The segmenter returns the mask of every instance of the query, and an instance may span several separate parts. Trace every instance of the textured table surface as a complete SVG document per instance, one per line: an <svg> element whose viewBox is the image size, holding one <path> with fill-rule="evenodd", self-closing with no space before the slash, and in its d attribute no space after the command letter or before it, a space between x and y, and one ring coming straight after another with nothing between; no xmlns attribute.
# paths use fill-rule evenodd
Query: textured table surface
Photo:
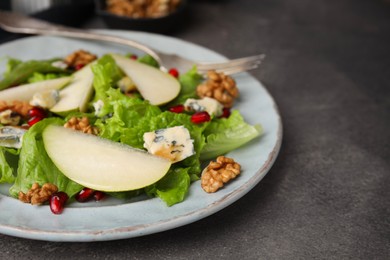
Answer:
<svg viewBox="0 0 390 260"><path fill-rule="evenodd" d="M190 1L189 14L181 28L169 35L205 46L231 58L263 52L267 54L267 60L262 68L251 73L264 83L278 104L284 125L284 136L281 152L270 172L256 187L240 200L218 213L192 224L172 230L148 236L118 241L87 243L55 243L30 240L0 235L0 259L239 259L389 259L390 255L390 50L390 1L381 0L343 0L339 1L313 0L290 1L284 0L238 0L202 1ZM105 28L104 23L94 16L81 26L92 28Z"/></svg>

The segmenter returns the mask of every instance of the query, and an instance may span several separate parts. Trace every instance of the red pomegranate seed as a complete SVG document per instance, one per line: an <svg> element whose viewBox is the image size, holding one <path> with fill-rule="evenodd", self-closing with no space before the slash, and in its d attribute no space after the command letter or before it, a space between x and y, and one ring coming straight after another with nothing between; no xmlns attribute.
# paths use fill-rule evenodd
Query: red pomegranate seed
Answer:
<svg viewBox="0 0 390 260"><path fill-rule="evenodd" d="M175 105L177 106L170 107L169 110L171 112L176 113L180 113L184 112L185 108L184 105Z"/></svg>
<svg viewBox="0 0 390 260"><path fill-rule="evenodd" d="M42 120L44 118L37 116L30 118L27 122L27 123L30 127Z"/></svg>
<svg viewBox="0 0 390 260"><path fill-rule="evenodd" d="M28 111L28 114L29 118L37 117L44 118L46 117L46 111L42 108L38 107L34 107Z"/></svg>
<svg viewBox="0 0 390 260"><path fill-rule="evenodd" d="M223 108L223 111L221 116L219 117L224 118L228 118L230 116L231 112L229 108Z"/></svg>
<svg viewBox="0 0 390 260"><path fill-rule="evenodd" d="M51 211L55 214L61 214L63 211L66 203L69 197L68 196L65 192L59 192L52 194L50 198L50 207Z"/></svg>
<svg viewBox="0 0 390 260"><path fill-rule="evenodd" d="M134 54L133 53L130 57L130 59L135 60L139 59L138 58L138 56Z"/></svg>
<svg viewBox="0 0 390 260"><path fill-rule="evenodd" d="M95 200L95 201L99 201L105 198L105 193L100 191L95 191L93 195L93 196Z"/></svg>
<svg viewBox="0 0 390 260"><path fill-rule="evenodd" d="M211 119L210 115L205 111L201 111L203 112L198 112L193 114L191 117L191 121L196 124L198 124L210 121Z"/></svg>
<svg viewBox="0 0 390 260"><path fill-rule="evenodd" d="M85 66L85 64L78 64L75 66L75 70L79 70Z"/></svg>
<svg viewBox="0 0 390 260"><path fill-rule="evenodd" d="M179 74L179 71L177 69L173 68L171 68L168 72L169 74L176 78L178 78Z"/></svg>
<svg viewBox="0 0 390 260"><path fill-rule="evenodd" d="M89 188L85 188L79 192L75 197L75 199L79 202L85 202L91 199L94 194L95 191Z"/></svg>

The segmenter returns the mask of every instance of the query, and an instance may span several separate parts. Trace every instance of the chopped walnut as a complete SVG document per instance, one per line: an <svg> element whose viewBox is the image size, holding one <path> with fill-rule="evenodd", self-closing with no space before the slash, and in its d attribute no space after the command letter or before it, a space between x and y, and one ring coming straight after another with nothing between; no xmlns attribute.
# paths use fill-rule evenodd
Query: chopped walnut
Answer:
<svg viewBox="0 0 390 260"><path fill-rule="evenodd" d="M86 51L82 50L79 50L67 56L64 60L68 67L75 68L79 66L83 66L90 63L98 58L97 57L97 56Z"/></svg>
<svg viewBox="0 0 390 260"><path fill-rule="evenodd" d="M134 18L156 18L165 16L175 11L178 7L182 0L106 0L106 8L108 12L118 15L122 16L126 16Z"/></svg>
<svg viewBox="0 0 390 260"><path fill-rule="evenodd" d="M8 109L9 109L23 117L27 117L28 115L28 111L34 107L27 102L19 101L16 100L11 102L4 101L0 101L0 111L4 111Z"/></svg>
<svg viewBox="0 0 390 260"><path fill-rule="evenodd" d="M212 161L207 167L203 170L201 178L201 185L204 190L209 193L212 193L223 187L224 184L237 177L240 173L241 168L240 164L236 162L232 159L224 156L219 156L215 162Z"/></svg>
<svg viewBox="0 0 390 260"><path fill-rule="evenodd" d="M45 183L41 188L38 183L34 183L31 188L27 193L23 193L21 190L19 193L19 197L18 195L19 200L26 203L30 203L34 205L39 205L49 200L52 194L58 191L58 189L56 185L49 183Z"/></svg>
<svg viewBox="0 0 390 260"><path fill-rule="evenodd" d="M89 119L86 117L79 118L75 117L71 117L64 125L64 127L73 129L74 130L80 131L84 133L96 135L98 134L98 129L90 124Z"/></svg>
<svg viewBox="0 0 390 260"><path fill-rule="evenodd" d="M208 71L207 76L207 80L203 83L198 86L196 90L199 97L209 97L213 98L217 100L226 107L229 108L233 106L234 100L238 97L239 93L236 83L233 78L223 73L219 73L214 71Z"/></svg>

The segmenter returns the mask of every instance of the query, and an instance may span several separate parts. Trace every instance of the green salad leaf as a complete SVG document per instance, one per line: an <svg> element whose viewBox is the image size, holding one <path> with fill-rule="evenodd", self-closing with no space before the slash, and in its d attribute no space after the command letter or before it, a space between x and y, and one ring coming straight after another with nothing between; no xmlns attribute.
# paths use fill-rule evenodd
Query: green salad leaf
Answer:
<svg viewBox="0 0 390 260"><path fill-rule="evenodd" d="M11 152L9 152L13 150L0 147L0 183L12 183L15 181L15 177L16 173L15 171L17 164L18 159L18 155L15 153Z"/></svg>
<svg viewBox="0 0 390 260"><path fill-rule="evenodd" d="M165 202L169 207L184 200L188 192L189 187L191 182L190 177L188 173L188 169L184 168L177 168L175 169L171 169L161 180L154 184L145 188L146 193L150 196L157 196Z"/></svg>
<svg viewBox="0 0 390 260"><path fill-rule="evenodd" d="M21 84L26 83L30 77L34 75L36 72L45 74L46 73L67 73L66 70L56 67L51 64L60 59L40 60L31 60L24 62L14 59L9 59L8 61L7 70L4 74L4 79L0 83L0 90L13 86Z"/></svg>
<svg viewBox="0 0 390 260"><path fill-rule="evenodd" d="M145 55L137 59L137 61L150 66L157 68L159 68L159 64L158 63L152 56L148 55Z"/></svg>
<svg viewBox="0 0 390 260"><path fill-rule="evenodd" d="M91 66L92 71L94 75L93 85L95 90L95 96L93 100L95 103L98 99L104 104L102 108L98 114L99 117L106 115L112 111L112 106L108 100L108 96L106 92L114 87L114 85L119 79L123 77L123 73L122 73L112 57L109 55L105 55L99 59L96 63Z"/></svg>
<svg viewBox="0 0 390 260"><path fill-rule="evenodd" d="M67 76L69 75L65 73L44 73L34 72L32 76L30 76L27 80L28 83L32 83L47 80L54 79Z"/></svg>
<svg viewBox="0 0 390 260"><path fill-rule="evenodd" d="M262 134L262 127L258 125L253 126L245 122L238 110L233 110L231 115L227 118L222 118L218 120L212 121L208 126L205 131L206 139L206 143L203 149L202 148L200 159L203 160L208 160L216 157L238 148L243 145Z"/></svg>

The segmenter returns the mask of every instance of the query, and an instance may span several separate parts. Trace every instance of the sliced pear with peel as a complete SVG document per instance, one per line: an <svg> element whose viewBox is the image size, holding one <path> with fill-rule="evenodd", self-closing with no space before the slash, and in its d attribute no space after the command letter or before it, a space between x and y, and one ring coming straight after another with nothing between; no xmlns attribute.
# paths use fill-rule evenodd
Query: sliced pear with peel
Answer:
<svg viewBox="0 0 390 260"><path fill-rule="evenodd" d="M11 102L15 100L29 102L36 93L52 90L60 89L70 82L71 77L63 77L61 78L53 79L36 82L35 83L25 84L10 88L0 91L0 100L5 101Z"/></svg>
<svg viewBox="0 0 390 260"><path fill-rule="evenodd" d="M85 112L87 108L88 103L93 93L93 73L91 69L91 63L73 74L73 78L69 85L60 91L60 99L58 103L49 110L52 112L61 115L66 115L67 113L76 111Z"/></svg>
<svg viewBox="0 0 390 260"><path fill-rule="evenodd" d="M167 103L177 97L180 91L180 84L178 80L169 74L151 66L146 65L123 56L115 54L112 54L112 56L120 68L126 75L132 79L143 98L147 100L154 105L161 105Z"/></svg>
<svg viewBox="0 0 390 260"><path fill-rule="evenodd" d="M133 190L145 187L154 183L161 179L169 170L171 162L164 158L153 155L141 150L92 135L87 134L60 126L50 125L43 132L43 140L46 151L48 155L56 166L70 179L86 187L97 190L111 192Z"/></svg>

